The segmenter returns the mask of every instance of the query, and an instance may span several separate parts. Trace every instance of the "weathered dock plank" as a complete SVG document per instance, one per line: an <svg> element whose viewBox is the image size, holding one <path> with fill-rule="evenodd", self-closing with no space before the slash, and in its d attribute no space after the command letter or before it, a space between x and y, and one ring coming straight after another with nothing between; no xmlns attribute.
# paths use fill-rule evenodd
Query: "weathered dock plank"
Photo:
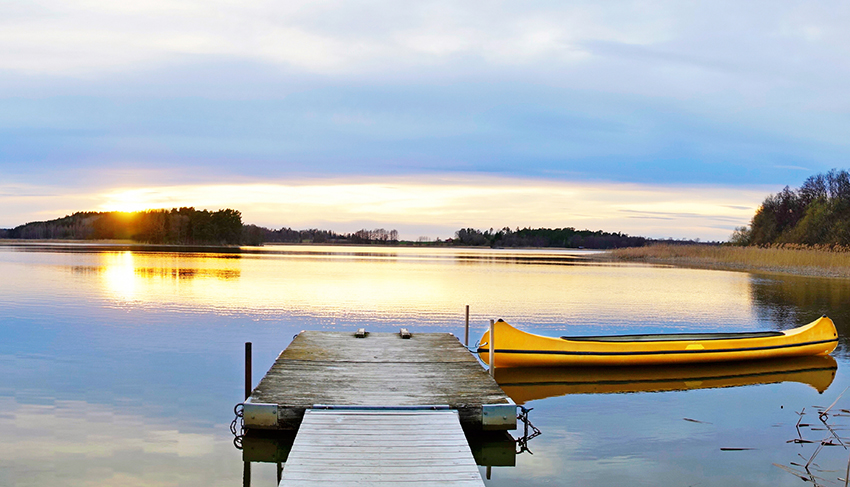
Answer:
<svg viewBox="0 0 850 487"><path fill-rule="evenodd" d="M305 410L317 405L372 406L412 406L445 405L457 410L463 427L482 429L482 407L486 405L512 405L511 401L467 349L449 333L413 333L406 339L395 333L367 333L364 338L356 338L355 333L306 331L296 336L251 394L248 403L277 405L277 425L267 419L264 423L246 415L245 424L246 428L297 429ZM500 429L514 429L509 423L514 413L505 413L506 423Z"/></svg>
<svg viewBox="0 0 850 487"><path fill-rule="evenodd" d="M372 411L335 409L331 410L307 410L283 471L280 487L309 487L321 485L348 486L382 486L397 485L426 486L449 485L461 487L484 487L477 466L460 425L458 413L453 410L410 410L402 411L378 410Z"/></svg>

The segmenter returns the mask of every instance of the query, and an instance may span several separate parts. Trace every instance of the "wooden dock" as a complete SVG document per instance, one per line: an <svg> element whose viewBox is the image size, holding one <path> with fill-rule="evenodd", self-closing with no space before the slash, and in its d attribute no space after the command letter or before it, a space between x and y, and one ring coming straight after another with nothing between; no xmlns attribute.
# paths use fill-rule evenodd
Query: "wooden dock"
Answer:
<svg viewBox="0 0 850 487"><path fill-rule="evenodd" d="M317 405L354 406L421 406L446 405L458 411L462 426L469 429L506 430L516 428L515 405L469 351L453 335L446 333L414 333L406 340L397 333L368 333L365 338L356 338L354 333L306 331L297 335L281 354L245 403L244 428L293 430L299 427L304 411Z"/></svg>
<svg viewBox="0 0 850 487"><path fill-rule="evenodd" d="M354 333L305 331L297 335L253 391L242 407L245 430L298 430L282 472L281 487L307 487L315 485L391 485L408 483L419 486L432 485L479 486L483 484L464 431L507 430L516 428L516 407L474 356L453 335L446 333L406 333L368 333L359 339Z"/></svg>
<svg viewBox="0 0 850 487"><path fill-rule="evenodd" d="M307 410L282 474L281 487L310 487L323 485L362 487L366 485L385 486L410 484L419 486L432 485L448 485L460 487L484 487L476 464L460 425L457 411L446 409L442 410Z"/></svg>

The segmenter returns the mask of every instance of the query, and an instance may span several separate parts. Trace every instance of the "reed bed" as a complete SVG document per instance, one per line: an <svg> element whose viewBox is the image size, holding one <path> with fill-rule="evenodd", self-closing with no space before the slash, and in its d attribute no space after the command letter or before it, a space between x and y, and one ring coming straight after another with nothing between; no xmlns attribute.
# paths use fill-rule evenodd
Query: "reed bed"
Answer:
<svg viewBox="0 0 850 487"><path fill-rule="evenodd" d="M638 261L682 266L785 273L799 275L850 278L850 249L843 247L809 247L797 245L778 245L770 247L750 247L699 245L678 245L656 244L644 247L616 249L607 254L607 258L616 261Z"/></svg>

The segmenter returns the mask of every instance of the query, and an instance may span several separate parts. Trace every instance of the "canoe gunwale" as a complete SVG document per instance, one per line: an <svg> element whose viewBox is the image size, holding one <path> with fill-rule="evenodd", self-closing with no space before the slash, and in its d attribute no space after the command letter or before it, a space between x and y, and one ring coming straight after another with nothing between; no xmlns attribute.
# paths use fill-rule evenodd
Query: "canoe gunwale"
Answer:
<svg viewBox="0 0 850 487"><path fill-rule="evenodd" d="M824 344L838 341L837 337L833 339L789 344L764 346L720 349L665 350L649 351L619 351L615 352L607 351L582 351L560 350L525 350L503 349L495 349L493 353L522 354L566 355L581 356L621 356L687 354L724 353L769 350L800 347ZM490 349L479 348L477 353L488 353Z"/></svg>
<svg viewBox="0 0 850 487"><path fill-rule="evenodd" d="M765 338L785 336L785 333L781 331L762 331L760 332L730 332L686 333L660 334L607 335L597 336L561 336L560 339L570 341L613 342L613 343L626 342L655 342L678 341L726 340L730 340L750 338Z"/></svg>

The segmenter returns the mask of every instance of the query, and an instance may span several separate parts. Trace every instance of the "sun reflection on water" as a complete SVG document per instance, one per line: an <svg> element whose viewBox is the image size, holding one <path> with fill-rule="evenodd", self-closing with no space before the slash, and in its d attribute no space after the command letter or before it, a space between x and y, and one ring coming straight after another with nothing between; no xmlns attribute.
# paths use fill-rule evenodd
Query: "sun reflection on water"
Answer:
<svg viewBox="0 0 850 487"><path fill-rule="evenodd" d="M249 249L243 254L162 253L125 251L100 254L102 292L107 298L137 306L190 306L227 312L248 312L263 315L288 314L326 317L338 323L354 320L439 324L455 316L468 303L474 312L495 318L503 318L517 325L597 327L604 324L611 329L647 326L673 328L718 327L717 316L722 312L726 321L718 324L750 328L755 325L747 275L673 268L661 274L649 266L587 265L580 254L561 252L345 247L297 246L280 249Z"/></svg>
<svg viewBox="0 0 850 487"><path fill-rule="evenodd" d="M103 277L104 287L110 295L118 299L125 300L132 300L135 298L137 289L137 280L135 272L135 260L132 252L127 251L113 254L103 254Z"/></svg>

